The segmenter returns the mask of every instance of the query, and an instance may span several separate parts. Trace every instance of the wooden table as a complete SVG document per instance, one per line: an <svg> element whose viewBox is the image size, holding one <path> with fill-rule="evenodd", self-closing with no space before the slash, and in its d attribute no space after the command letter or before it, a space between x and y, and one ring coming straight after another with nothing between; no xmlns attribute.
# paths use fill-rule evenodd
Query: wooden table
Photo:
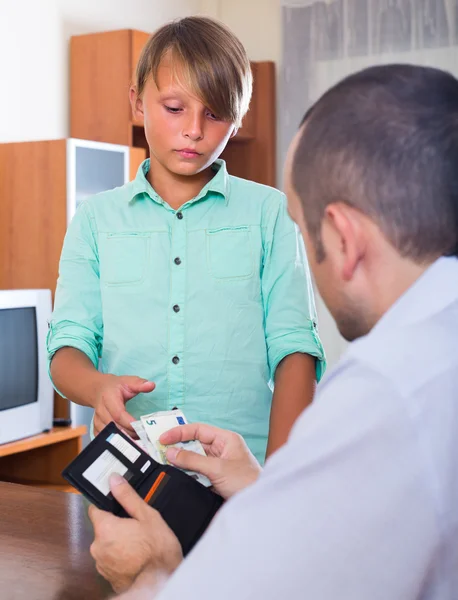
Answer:
<svg viewBox="0 0 458 600"><path fill-rule="evenodd" d="M88 549L93 538L91 525L83 498L79 495L7 483L0 483L0 596L2 600L96 600L108 598L112 595L111 587L97 573Z"/></svg>

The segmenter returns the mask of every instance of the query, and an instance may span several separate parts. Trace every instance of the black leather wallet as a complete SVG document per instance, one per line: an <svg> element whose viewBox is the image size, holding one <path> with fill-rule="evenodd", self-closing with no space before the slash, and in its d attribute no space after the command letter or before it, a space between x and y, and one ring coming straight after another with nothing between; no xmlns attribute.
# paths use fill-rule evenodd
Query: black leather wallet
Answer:
<svg viewBox="0 0 458 600"><path fill-rule="evenodd" d="M180 542L185 556L199 539L222 504L223 499L190 476L173 466L159 464L140 448L112 422L105 427L72 462L62 472L63 477L97 507L121 517L128 517L127 513L114 498L109 489L109 475L113 472L120 473L146 502L159 511Z"/></svg>

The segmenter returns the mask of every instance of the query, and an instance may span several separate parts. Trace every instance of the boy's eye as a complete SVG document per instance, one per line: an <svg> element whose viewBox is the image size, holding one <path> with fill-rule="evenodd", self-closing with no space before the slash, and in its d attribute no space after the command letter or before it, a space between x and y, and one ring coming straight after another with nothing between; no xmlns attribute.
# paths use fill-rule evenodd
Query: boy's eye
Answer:
<svg viewBox="0 0 458 600"><path fill-rule="evenodd" d="M217 121L221 120L218 116L213 113L209 112L206 114L208 115L210 119Z"/></svg>
<svg viewBox="0 0 458 600"><path fill-rule="evenodd" d="M165 107L167 111L172 113L175 114L179 113L181 110L181 108L172 107L168 106L165 106Z"/></svg>

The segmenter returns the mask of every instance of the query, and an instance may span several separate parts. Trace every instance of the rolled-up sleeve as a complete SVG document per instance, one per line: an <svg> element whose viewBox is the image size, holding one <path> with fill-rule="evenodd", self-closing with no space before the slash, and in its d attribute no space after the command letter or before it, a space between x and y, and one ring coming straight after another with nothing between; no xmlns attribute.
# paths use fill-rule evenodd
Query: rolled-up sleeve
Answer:
<svg viewBox="0 0 458 600"><path fill-rule="evenodd" d="M78 349L88 356L97 369L102 346L103 330L96 228L93 216L86 201L78 209L67 231L60 260L53 315L50 324L47 339L48 369L54 355L58 349L69 346Z"/></svg>
<svg viewBox="0 0 458 600"><path fill-rule="evenodd" d="M326 362L323 348L318 333L317 318L311 278L302 238L297 228L287 213L286 199L282 193L272 198L263 229L264 258L262 272L262 291L265 319L265 329L270 373L273 380L276 369L283 358L294 353L304 353L316 357L316 374L318 382L324 373Z"/></svg>

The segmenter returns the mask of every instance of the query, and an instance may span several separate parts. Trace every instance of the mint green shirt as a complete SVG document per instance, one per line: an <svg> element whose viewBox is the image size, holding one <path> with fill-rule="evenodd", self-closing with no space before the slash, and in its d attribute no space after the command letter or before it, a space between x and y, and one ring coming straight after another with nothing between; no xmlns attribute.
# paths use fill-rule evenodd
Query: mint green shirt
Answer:
<svg viewBox="0 0 458 600"><path fill-rule="evenodd" d="M219 160L214 163L215 176L196 197L175 211L158 196L146 179L149 165L148 159L140 167L135 180L123 186L87 199L80 206L67 231L61 256L54 311L48 337L48 361L60 347L69 346L79 349L103 372L119 375L136 375L156 382L156 391L139 395L128 402L125 408L135 417L155 411L182 408L189 421L210 423L240 433L259 460L263 461L267 442L274 375L279 362L292 352L308 353L316 358L317 380L321 378L325 365L324 353L317 333L315 308L310 276L301 239L287 213L284 195L275 189L228 175L224 161Z"/></svg>

